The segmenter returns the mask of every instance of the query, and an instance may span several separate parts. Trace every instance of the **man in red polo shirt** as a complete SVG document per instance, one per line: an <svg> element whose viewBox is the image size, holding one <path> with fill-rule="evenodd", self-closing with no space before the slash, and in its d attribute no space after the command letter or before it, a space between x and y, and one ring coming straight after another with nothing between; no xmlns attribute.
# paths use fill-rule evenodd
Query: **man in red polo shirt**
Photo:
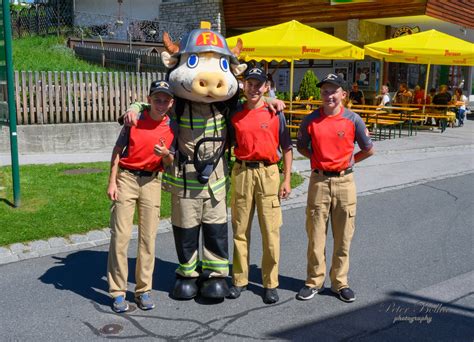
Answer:
<svg viewBox="0 0 474 342"><path fill-rule="evenodd" d="M353 165L373 155L374 151L373 145L364 122L358 115L343 107L342 101L346 98L345 81L339 76L330 73L317 85L321 90L323 105L304 119L298 131L297 148L299 152L310 159L312 172L308 191L306 215L306 228L308 237L307 264L307 278L304 287L299 291L297 298L303 300L310 299L323 288L326 274L325 250L327 234L327 223L330 215L334 240L334 246L330 273L331 289L334 293L338 294L340 299L346 302L351 302L355 300L355 294L348 286L349 256L349 250L355 227L356 203L356 189L353 176ZM358 144L360 151L354 154L354 141Z"/></svg>
<svg viewBox="0 0 474 342"><path fill-rule="evenodd" d="M280 204L280 199L288 197L291 191L290 183L292 159L292 147L289 134L283 113L275 113L269 110L268 105L263 99L263 95L267 89L267 77L261 68L251 68L245 76L244 91L247 102L236 111L231 117L232 126L235 143L234 152L236 160L232 170L232 190L231 205L234 248L233 261L233 285L230 289L228 298L234 299L239 297L248 284L250 235L252 221L256 206L262 238L262 277L264 290L263 298L264 303L269 304L276 303L279 299L277 291L278 283L278 268L280 249L280 227L282 223L282 216ZM277 163L282 157L284 162L283 179L280 186L280 177Z"/></svg>
<svg viewBox="0 0 474 342"><path fill-rule="evenodd" d="M139 208L138 237L138 250L135 276L136 280L135 300L140 309L147 310L154 308L154 304L150 296L155 258L155 242L160 213L161 195L161 173L163 169L163 164L169 165L173 162L177 127L175 122L171 121L167 113L173 104L173 96L168 83L164 81L156 81L151 84L148 99L150 105L138 114L137 126L123 126L113 151L111 161L111 167L107 192L110 199L114 201L111 222L111 239L109 251L107 277L109 285L109 292L113 300L112 309L119 313L127 311L129 307L125 299L127 288L128 267L127 252L131 236L135 205Z"/></svg>

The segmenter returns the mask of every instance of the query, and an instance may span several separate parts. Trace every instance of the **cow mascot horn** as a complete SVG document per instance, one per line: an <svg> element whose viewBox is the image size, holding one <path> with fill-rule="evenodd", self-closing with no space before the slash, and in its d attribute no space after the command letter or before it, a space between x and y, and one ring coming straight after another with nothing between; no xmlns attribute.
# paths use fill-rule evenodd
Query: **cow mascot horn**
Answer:
<svg viewBox="0 0 474 342"><path fill-rule="evenodd" d="M173 114L179 125L176 154L174 164L163 176L163 187L172 193L172 223L176 249L180 265L176 271L177 277L172 296L178 299L190 299L199 294L205 298L222 299L227 295L229 290L225 279L228 275L228 237L226 195L228 187L228 174L226 158L223 157L230 126L229 112L235 109L239 92L236 76L244 72L247 66L239 63L237 58L242 48L241 40L231 52L222 35L207 28L193 30L183 37L179 45L172 42L168 34L164 34L163 39L166 50L161 55L164 64L168 70L168 79L176 98ZM200 257L199 241L202 232L202 253Z"/></svg>

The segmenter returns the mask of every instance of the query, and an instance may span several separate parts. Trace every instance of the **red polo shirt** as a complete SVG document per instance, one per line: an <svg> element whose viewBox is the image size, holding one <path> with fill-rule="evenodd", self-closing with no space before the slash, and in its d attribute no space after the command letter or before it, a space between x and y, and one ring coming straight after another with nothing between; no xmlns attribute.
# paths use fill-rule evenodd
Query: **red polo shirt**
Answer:
<svg viewBox="0 0 474 342"><path fill-rule="evenodd" d="M238 159L248 161L262 161L270 163L275 163L279 161L281 157L280 146L283 151L291 148L291 142L283 113L276 114L269 111L266 102L262 107L251 109L244 107L238 109L231 119L235 142L234 153Z"/></svg>
<svg viewBox="0 0 474 342"><path fill-rule="evenodd" d="M329 116L325 115L322 108L315 111L306 117L301 124L298 134L297 147L309 147L311 151L311 168L327 171L341 171L346 169L354 164L353 151L356 140L361 150L370 150L373 144L371 140L367 129L362 119L356 114L342 107L340 111L337 115Z"/></svg>
<svg viewBox="0 0 474 342"><path fill-rule="evenodd" d="M163 171L162 158L154 153L154 146L164 144L168 149L172 149L175 143L175 128L171 124L172 122L167 115L160 121L153 120L149 115L147 108L141 113L137 122L137 126L123 127L115 146L125 147L120 157L119 166L127 169L153 171Z"/></svg>

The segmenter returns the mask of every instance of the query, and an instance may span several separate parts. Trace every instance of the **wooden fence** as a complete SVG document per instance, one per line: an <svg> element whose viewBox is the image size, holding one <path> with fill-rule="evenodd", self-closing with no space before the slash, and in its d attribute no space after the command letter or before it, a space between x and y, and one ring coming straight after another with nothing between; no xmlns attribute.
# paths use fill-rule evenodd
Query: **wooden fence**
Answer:
<svg viewBox="0 0 474 342"><path fill-rule="evenodd" d="M150 84L155 80L163 79L165 74L156 72L140 73L118 72L77 72L51 71L45 72L15 71L15 86L17 114L17 121L18 125L100 122L114 122L125 111L129 104L135 101L146 101Z"/></svg>
<svg viewBox="0 0 474 342"><path fill-rule="evenodd" d="M120 48L94 46L80 44L73 47L76 56L90 62L114 69L138 72L166 72L166 69L161 60L159 53L146 50L136 50Z"/></svg>

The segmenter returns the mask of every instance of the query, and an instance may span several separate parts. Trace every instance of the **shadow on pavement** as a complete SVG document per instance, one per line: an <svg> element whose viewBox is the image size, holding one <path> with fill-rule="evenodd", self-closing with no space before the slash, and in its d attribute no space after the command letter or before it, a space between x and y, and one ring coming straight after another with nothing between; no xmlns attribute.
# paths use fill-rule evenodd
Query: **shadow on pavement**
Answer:
<svg viewBox="0 0 474 342"><path fill-rule="evenodd" d="M307 340L310 336L314 338L321 337L328 341L398 341L402 340L448 341L470 340L474 335L474 325L472 324L474 315L473 303L474 291L449 302L440 302L431 298L414 295L401 292L391 292L386 300L377 302L371 305L328 318L317 320L288 329L275 332L271 336L280 339L287 339L295 341ZM317 297L312 300L317 301Z"/></svg>
<svg viewBox="0 0 474 342"><path fill-rule="evenodd" d="M39 279L41 281L46 284L53 284L57 290L68 290L96 303L102 305L110 305L110 300L108 293L108 285L106 277L108 252L104 251L83 250L67 255L66 257L52 256L56 261L55 265L46 271ZM176 263L156 258L155 261L155 270L153 276L153 289L160 292L171 293L175 282L175 271L178 266ZM254 264L251 264L249 272L249 279L250 283L248 289L257 295L262 295L263 291L262 286L261 269ZM304 284L303 280L281 275L279 277L279 289L283 289L292 291L296 293ZM126 296L128 300L133 301L134 295L135 274L136 258L128 258L129 276L128 278L129 286ZM210 304L205 301L200 304ZM229 286L232 280L229 278Z"/></svg>
<svg viewBox="0 0 474 342"><path fill-rule="evenodd" d="M52 256L56 260L56 265L47 270L39 279L44 283L54 285L56 289L70 291L80 295L85 298L103 305L109 304L110 300L107 294L108 288L106 277L107 259L107 252L87 250L83 250L68 255L65 257ZM129 269L129 272L134 272Z"/></svg>
<svg viewBox="0 0 474 342"><path fill-rule="evenodd" d="M53 256L57 264L45 272L39 279L41 281L46 284L53 284L57 290L68 290L97 303L101 305L110 305L110 299L108 295L108 285L106 277L108 252L104 251L83 250L68 255L64 257ZM155 270L153 280L153 289L169 293L174 283L174 271L178 265L157 258L155 262ZM135 272L136 258L128 258L129 276L129 288L127 294L127 299L133 300L133 293L135 281Z"/></svg>
<svg viewBox="0 0 474 342"><path fill-rule="evenodd" d="M251 264L249 268L249 282L253 283L248 285L248 290L258 295L261 295L263 291L262 280L261 268L255 264ZM296 293L300 290L300 288L304 286L304 280L300 279L296 279L291 277L285 276L280 273L279 276L279 289L287 290L292 291Z"/></svg>

